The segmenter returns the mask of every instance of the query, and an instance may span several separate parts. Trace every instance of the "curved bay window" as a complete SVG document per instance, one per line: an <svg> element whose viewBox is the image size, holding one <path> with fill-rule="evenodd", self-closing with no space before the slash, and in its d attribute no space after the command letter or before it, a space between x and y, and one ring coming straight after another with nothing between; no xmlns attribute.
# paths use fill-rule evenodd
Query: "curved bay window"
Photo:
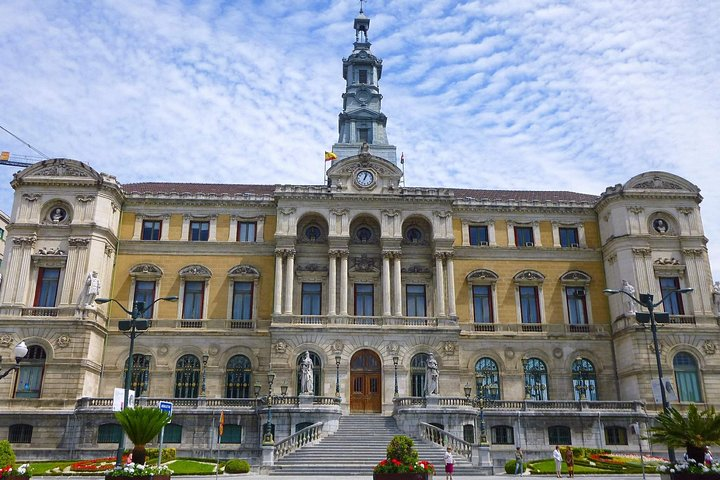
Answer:
<svg viewBox="0 0 720 480"><path fill-rule="evenodd" d="M197 398L198 396L200 374L201 368L200 360L192 354L182 356L177 362L176 367L175 398Z"/></svg>
<svg viewBox="0 0 720 480"><path fill-rule="evenodd" d="M413 397L423 397L425 394L425 379L427 363L429 356L427 353L420 353L413 356L410 364L411 386L411 392Z"/></svg>
<svg viewBox="0 0 720 480"><path fill-rule="evenodd" d="M541 360L537 358L523 358L523 362L525 382L525 400L548 401L548 377L546 364Z"/></svg>
<svg viewBox="0 0 720 480"><path fill-rule="evenodd" d="M131 375L131 389L135 391L136 398L148 392L147 391L149 384L149 374L151 355L134 354L133 357ZM123 377L124 379L127 371L127 363L125 363L125 367L123 373Z"/></svg>
<svg viewBox="0 0 720 480"><path fill-rule="evenodd" d="M243 355L235 355L228 360L226 371L226 398L251 398L251 392L250 392L252 372L252 367L250 359Z"/></svg>
<svg viewBox="0 0 720 480"><path fill-rule="evenodd" d="M702 402L702 395L700 386L698 365L696 359L690 354L686 352L679 352L673 359L673 366L675 373L675 377L678 393L678 397L681 402Z"/></svg>
<svg viewBox="0 0 720 480"><path fill-rule="evenodd" d="M592 362L582 357L577 357L572 365L574 397L576 401L584 400L597 401L597 385L595 368Z"/></svg>
<svg viewBox="0 0 720 480"><path fill-rule="evenodd" d="M310 351L309 354L313 364L313 391L315 396L322 396L322 383L321 379L322 367L320 357L314 352ZM305 355L304 352L298 356L296 360L297 372L296 379L297 377L297 392L301 393L301 362Z"/></svg>
<svg viewBox="0 0 720 480"><path fill-rule="evenodd" d="M40 345L32 345L28 347L28 352L26 356L20 364L17 376L15 392L15 398L39 398L41 393L44 371L46 360L46 352Z"/></svg>
<svg viewBox="0 0 720 480"><path fill-rule="evenodd" d="M500 392L499 371L497 363L491 358L485 357L478 360L475 365L476 389L477 397L486 400L499 400L501 397Z"/></svg>

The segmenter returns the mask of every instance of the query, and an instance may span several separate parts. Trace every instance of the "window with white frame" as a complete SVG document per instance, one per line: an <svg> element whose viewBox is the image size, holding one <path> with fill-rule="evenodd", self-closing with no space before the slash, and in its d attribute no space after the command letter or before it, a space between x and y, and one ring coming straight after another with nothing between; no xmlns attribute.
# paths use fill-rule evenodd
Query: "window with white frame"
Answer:
<svg viewBox="0 0 720 480"><path fill-rule="evenodd" d="M181 269L179 273L181 280L181 303L180 308L181 314L181 318L189 320L198 320L206 317L206 304L205 300L207 292L207 284L212 275L209 269L201 265L190 265Z"/></svg>
<svg viewBox="0 0 720 480"><path fill-rule="evenodd" d="M256 306L257 290L259 283L260 274L258 269L250 265L237 265L229 270L228 277L231 278L229 296L230 300L229 307L232 328L252 328L252 324L250 321L256 317Z"/></svg>
<svg viewBox="0 0 720 480"><path fill-rule="evenodd" d="M592 278L584 272L576 270L565 272L560 278L564 300L564 307L563 311L566 322L570 327L570 331L577 332L588 332L590 321L590 309L589 286Z"/></svg>
<svg viewBox="0 0 720 480"><path fill-rule="evenodd" d="M130 275L132 279L131 294L131 301L133 305L136 302L142 302L146 308L155 301L158 289L158 285L163 273L161 269L156 265L148 263L134 265L130 270ZM154 312L158 305L157 303L143 313L142 318L150 319L154 317Z"/></svg>
<svg viewBox="0 0 720 480"><path fill-rule="evenodd" d="M61 272L61 268L54 268L40 267L38 270L38 274L35 294L33 306L38 307L56 307Z"/></svg>
<svg viewBox="0 0 720 480"><path fill-rule="evenodd" d="M498 275L490 270L482 269L478 269L469 273L466 278L470 289L471 306L476 331L489 329L491 328L477 328L483 326L492 327L496 320L495 315L496 309L495 286L498 279Z"/></svg>
<svg viewBox="0 0 720 480"><path fill-rule="evenodd" d="M516 299L518 307L518 320L523 326L523 331L538 331L542 322L544 304L542 298L542 285L545 277L541 273L531 270L526 270L520 272L514 276Z"/></svg>
<svg viewBox="0 0 720 480"><path fill-rule="evenodd" d="M540 235L539 222L535 221L531 222L519 222L511 220L507 221L508 237L509 246L514 246L519 248L540 246Z"/></svg>

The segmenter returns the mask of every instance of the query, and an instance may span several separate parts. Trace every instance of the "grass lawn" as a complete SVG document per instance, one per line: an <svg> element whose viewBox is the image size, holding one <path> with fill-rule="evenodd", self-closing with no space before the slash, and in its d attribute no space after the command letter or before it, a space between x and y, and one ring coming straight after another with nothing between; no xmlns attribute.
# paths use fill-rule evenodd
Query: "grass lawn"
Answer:
<svg viewBox="0 0 720 480"><path fill-rule="evenodd" d="M68 460L64 461L51 461L29 462L17 462L18 464L25 463L29 463L33 475L44 475L61 474L58 472L52 472L50 471L56 468L59 468L60 472L66 467L67 467L76 461L71 461Z"/></svg>
<svg viewBox="0 0 720 480"><path fill-rule="evenodd" d="M627 464L624 468L616 467L615 469L607 468L603 468L601 464L594 466L579 464L582 460L576 460L575 469L575 474L606 474L610 475L617 474L632 474L641 472L641 466L638 464ZM555 465L553 459L548 459L535 462L531 462L528 466L533 474L555 474ZM651 472L655 469L646 464L646 472ZM563 474L567 474L567 467L564 462L562 469Z"/></svg>
<svg viewBox="0 0 720 480"><path fill-rule="evenodd" d="M180 459L168 463L167 465L173 472L173 474L178 475L192 474L196 475L213 474L215 471L215 463L209 463L192 460L186 460Z"/></svg>

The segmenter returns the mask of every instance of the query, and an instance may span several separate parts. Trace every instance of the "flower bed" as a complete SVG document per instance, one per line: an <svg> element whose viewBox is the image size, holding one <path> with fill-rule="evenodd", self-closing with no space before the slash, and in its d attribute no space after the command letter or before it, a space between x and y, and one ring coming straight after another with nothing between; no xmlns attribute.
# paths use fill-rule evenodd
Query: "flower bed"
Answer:
<svg viewBox="0 0 720 480"><path fill-rule="evenodd" d="M130 463L121 468L108 471L105 475L105 480L117 480L132 479L134 480L154 478L154 480L169 480L172 473L170 469L167 466L163 465L159 467L152 465L145 465Z"/></svg>
<svg viewBox="0 0 720 480"><path fill-rule="evenodd" d="M23 464L17 467L14 467L11 465L4 467L0 469L0 480L24 480L30 478L32 474L29 464Z"/></svg>
<svg viewBox="0 0 720 480"><path fill-rule="evenodd" d="M106 458L94 459L75 462L70 466L70 470L74 472L100 472L110 470L114 468L116 459L115 457L108 457ZM126 463L128 457L123 457L123 463Z"/></svg>

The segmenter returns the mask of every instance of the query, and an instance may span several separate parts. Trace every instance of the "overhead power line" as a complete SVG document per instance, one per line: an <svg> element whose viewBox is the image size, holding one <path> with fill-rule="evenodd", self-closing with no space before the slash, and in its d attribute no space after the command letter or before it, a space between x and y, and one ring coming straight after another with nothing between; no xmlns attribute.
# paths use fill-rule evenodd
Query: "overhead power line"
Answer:
<svg viewBox="0 0 720 480"><path fill-rule="evenodd" d="M34 147L27 142L23 140L19 137L1 125L0 124L0 129L1 129L22 143L32 150L40 155L45 159L49 159L50 157L45 154Z"/></svg>

